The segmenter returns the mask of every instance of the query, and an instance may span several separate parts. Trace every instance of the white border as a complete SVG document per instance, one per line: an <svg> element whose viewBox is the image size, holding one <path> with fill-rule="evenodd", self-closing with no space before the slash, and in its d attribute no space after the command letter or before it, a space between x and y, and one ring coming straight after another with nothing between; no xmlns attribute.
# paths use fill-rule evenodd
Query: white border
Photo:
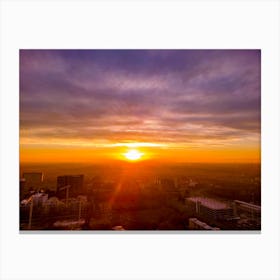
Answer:
<svg viewBox="0 0 280 280"><path fill-rule="evenodd" d="M1 211L0 278L5 279L207 279L280 279L279 261L279 157L279 76L279 1L260 1L133 1L27 1L1 1L1 4L1 133L1 181L0 206ZM37 235L19 234L18 226L18 53L19 48L185 48L247 48L262 49L262 234L174 235L150 235L144 234L126 235L105 235L43 234Z"/></svg>

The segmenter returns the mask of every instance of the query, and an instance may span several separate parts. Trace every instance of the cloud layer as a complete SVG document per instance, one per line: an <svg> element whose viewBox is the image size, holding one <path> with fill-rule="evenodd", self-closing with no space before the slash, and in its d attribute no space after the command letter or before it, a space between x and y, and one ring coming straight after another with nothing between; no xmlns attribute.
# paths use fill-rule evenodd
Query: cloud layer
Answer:
<svg viewBox="0 0 280 280"><path fill-rule="evenodd" d="M224 145L238 143L258 143L260 135L260 103L261 99L260 86L260 50L255 50L20 50L20 127L22 144L33 143L103 143L110 145L115 143L128 142L166 143L174 146L197 145L204 143L211 145Z"/></svg>

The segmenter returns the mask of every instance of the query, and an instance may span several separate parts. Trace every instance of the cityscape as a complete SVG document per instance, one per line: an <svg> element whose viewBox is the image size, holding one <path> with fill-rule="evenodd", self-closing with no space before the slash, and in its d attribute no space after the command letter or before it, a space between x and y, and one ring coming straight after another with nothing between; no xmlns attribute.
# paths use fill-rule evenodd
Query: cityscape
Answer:
<svg viewBox="0 0 280 280"><path fill-rule="evenodd" d="M261 170L260 147L260 50L20 50L20 160L19 189L20 230L50 230L127 231L190 231L261 230Z"/></svg>
<svg viewBox="0 0 280 280"><path fill-rule="evenodd" d="M24 172L20 182L21 192L21 229L58 229L123 230L251 230L260 230L261 199L259 171L260 165L203 165L199 164L189 165L180 164L173 166L169 166L158 168L155 164L149 167L143 166L130 166L124 165L115 169L103 167L85 166L84 170L90 174L90 169L94 170L99 169L99 173L93 170L92 177L81 174L58 176L52 183L51 178L45 178L43 172ZM228 173L235 174L234 178L228 177Z"/></svg>

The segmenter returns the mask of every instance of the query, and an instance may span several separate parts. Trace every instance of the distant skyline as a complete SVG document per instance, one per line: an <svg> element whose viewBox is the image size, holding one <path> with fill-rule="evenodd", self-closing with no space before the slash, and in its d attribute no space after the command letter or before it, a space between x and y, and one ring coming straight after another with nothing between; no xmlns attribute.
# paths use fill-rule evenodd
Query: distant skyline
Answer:
<svg viewBox="0 0 280 280"><path fill-rule="evenodd" d="M261 50L20 50L20 154L21 162L74 162L78 161L99 162L117 159L123 159L122 155L130 148L138 149L144 159L173 162L260 162L261 72Z"/></svg>

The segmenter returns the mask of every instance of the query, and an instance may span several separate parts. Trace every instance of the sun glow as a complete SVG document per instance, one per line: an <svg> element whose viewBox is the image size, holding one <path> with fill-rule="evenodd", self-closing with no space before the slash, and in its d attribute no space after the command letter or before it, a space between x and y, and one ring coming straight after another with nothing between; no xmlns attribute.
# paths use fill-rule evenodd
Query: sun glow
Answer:
<svg viewBox="0 0 280 280"><path fill-rule="evenodd" d="M142 156L144 154L135 149L131 150L128 151L128 152L124 154L125 158L131 161L135 161L140 159Z"/></svg>

